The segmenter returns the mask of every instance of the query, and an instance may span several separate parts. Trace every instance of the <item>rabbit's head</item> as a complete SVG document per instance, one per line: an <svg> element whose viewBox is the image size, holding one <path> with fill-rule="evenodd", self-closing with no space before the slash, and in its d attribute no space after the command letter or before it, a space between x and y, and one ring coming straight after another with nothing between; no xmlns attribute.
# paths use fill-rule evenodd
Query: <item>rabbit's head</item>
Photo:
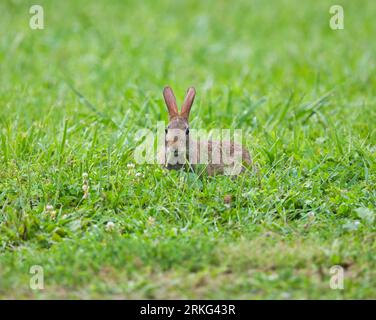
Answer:
<svg viewBox="0 0 376 320"><path fill-rule="evenodd" d="M195 97L195 89L192 87L188 89L187 93L180 112L178 110L175 97L171 88L169 87L165 87L163 93L164 99L168 109L169 115L169 123L166 129L165 141L166 153L166 165L170 168L175 169L183 166L186 162L189 140L189 113Z"/></svg>

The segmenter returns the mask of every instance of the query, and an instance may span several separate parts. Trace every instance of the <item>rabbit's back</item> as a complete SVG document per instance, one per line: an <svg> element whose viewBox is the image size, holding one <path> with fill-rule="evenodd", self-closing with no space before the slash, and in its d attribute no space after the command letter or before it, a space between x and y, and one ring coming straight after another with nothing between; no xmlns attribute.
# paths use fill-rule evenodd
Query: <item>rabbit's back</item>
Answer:
<svg viewBox="0 0 376 320"><path fill-rule="evenodd" d="M191 154L193 157L194 163L203 164L207 164L207 171L209 175L222 174L229 174L236 175L242 172L244 172L246 167L252 166L252 160L249 152L245 147L240 144L229 141L219 141L209 140L207 141L194 142L192 147L196 150L191 150Z"/></svg>

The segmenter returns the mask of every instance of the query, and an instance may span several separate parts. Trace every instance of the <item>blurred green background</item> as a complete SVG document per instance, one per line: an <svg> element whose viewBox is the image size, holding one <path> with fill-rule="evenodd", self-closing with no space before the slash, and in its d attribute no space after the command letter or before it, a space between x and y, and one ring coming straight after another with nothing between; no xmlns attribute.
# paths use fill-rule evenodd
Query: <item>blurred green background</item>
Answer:
<svg viewBox="0 0 376 320"><path fill-rule="evenodd" d="M31 1L3 0L0 4L0 220L0 297L15 298L300 298L375 298L375 109L376 4L373 0L347 1L158 1L37 1L44 9L44 30L32 30L29 26ZM196 86L197 97L191 115L192 128L240 128L244 130L246 144L260 168L262 183L260 188L255 178L247 176L232 181L229 177L206 178L180 172L167 172L156 166L131 166L138 128L154 129L158 120L168 120L161 89L168 84L173 87L178 101L182 101L187 86ZM331 30L329 8L335 4L343 5L345 15L345 30ZM331 290L329 267L340 264L345 269L345 290ZM29 268L35 264L43 266L45 273L45 290L31 290ZM83 198L82 176L86 171L90 187L88 199Z"/></svg>

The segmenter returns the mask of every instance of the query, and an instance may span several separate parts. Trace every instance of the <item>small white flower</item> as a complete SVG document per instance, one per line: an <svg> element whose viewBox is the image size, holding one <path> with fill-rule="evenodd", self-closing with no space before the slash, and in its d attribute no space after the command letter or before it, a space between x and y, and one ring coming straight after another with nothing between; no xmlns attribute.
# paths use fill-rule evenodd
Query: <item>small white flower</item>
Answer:
<svg viewBox="0 0 376 320"><path fill-rule="evenodd" d="M288 292L283 292L282 294L282 298L285 299L291 299L291 294Z"/></svg>
<svg viewBox="0 0 376 320"><path fill-rule="evenodd" d="M318 144L322 144L328 139L324 137L319 137L317 138L316 139L316 143Z"/></svg>
<svg viewBox="0 0 376 320"><path fill-rule="evenodd" d="M273 273L269 275L267 275L267 279L271 281L273 281L277 279L278 279L278 274L274 273Z"/></svg>
<svg viewBox="0 0 376 320"><path fill-rule="evenodd" d="M88 177L88 174L89 173L85 172L82 174L82 177L85 181Z"/></svg>
<svg viewBox="0 0 376 320"><path fill-rule="evenodd" d="M309 216L307 217L314 218L315 216L315 212L311 211L310 212L309 211L307 215Z"/></svg>
<svg viewBox="0 0 376 320"><path fill-rule="evenodd" d="M83 199L88 199L89 195L89 186L88 184L84 184L83 183L82 188L84 194L83 195Z"/></svg>
<svg viewBox="0 0 376 320"><path fill-rule="evenodd" d="M52 210L54 211L51 211L50 215L53 220L55 220L56 216L56 210Z"/></svg>
<svg viewBox="0 0 376 320"><path fill-rule="evenodd" d="M114 230L115 226L115 224L111 221L107 222L107 223L105 227L106 231L110 232Z"/></svg>
<svg viewBox="0 0 376 320"><path fill-rule="evenodd" d="M127 168L131 168L130 169L135 167L136 166L132 163L128 163L127 166Z"/></svg>
<svg viewBox="0 0 376 320"><path fill-rule="evenodd" d="M358 229L360 226L360 221L358 220L354 220L356 221L349 221L343 225L343 228L348 231L354 231L358 230Z"/></svg>
<svg viewBox="0 0 376 320"><path fill-rule="evenodd" d="M139 177L143 176L142 173L138 172L134 175L137 177Z"/></svg>
<svg viewBox="0 0 376 320"><path fill-rule="evenodd" d="M52 205L48 204L46 206L46 211L52 211L54 209Z"/></svg>
<svg viewBox="0 0 376 320"><path fill-rule="evenodd" d="M147 220L147 224L151 226L155 224L155 220L156 221L154 217L149 216Z"/></svg>

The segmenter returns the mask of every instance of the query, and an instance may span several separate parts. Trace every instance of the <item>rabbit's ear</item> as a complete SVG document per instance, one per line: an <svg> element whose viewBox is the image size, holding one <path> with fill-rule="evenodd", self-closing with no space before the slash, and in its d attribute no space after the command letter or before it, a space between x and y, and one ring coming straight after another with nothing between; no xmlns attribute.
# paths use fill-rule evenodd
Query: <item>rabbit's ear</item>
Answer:
<svg viewBox="0 0 376 320"><path fill-rule="evenodd" d="M190 87L187 92L184 102L182 106L181 115L182 116L188 119L190 111L191 108L194 101L195 95L196 94L195 89L194 87Z"/></svg>
<svg viewBox="0 0 376 320"><path fill-rule="evenodd" d="M171 88L167 86L166 88L165 86L163 93L164 99L168 109L170 118L178 115L178 110L176 102L176 99L173 92Z"/></svg>

